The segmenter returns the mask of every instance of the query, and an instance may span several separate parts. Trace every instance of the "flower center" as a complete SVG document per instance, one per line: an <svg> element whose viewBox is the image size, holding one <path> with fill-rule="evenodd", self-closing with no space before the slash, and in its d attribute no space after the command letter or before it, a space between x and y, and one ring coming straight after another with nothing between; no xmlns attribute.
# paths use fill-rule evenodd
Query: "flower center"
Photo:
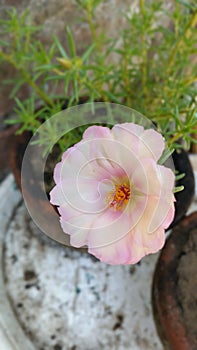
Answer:
<svg viewBox="0 0 197 350"><path fill-rule="evenodd" d="M115 184L115 190L109 192L107 198L107 202L109 203L109 207L112 207L118 210L129 201L130 195L130 188L128 184L126 183L122 183L124 184Z"/></svg>

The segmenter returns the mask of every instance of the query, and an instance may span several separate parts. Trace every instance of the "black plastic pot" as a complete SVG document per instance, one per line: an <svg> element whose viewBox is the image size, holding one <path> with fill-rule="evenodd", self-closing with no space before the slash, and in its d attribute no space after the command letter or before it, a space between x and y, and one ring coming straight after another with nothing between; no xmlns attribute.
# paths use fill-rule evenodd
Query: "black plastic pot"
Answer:
<svg viewBox="0 0 197 350"><path fill-rule="evenodd" d="M173 227L183 218L192 202L192 201L194 197L195 188L195 184L194 175L191 163L190 162L188 154L185 150L181 149L174 152L172 156L174 163L175 168L180 174L184 173L185 175L183 178L178 181L177 181L176 185L179 186L183 185L184 186L184 190L176 193L175 196L176 200L175 205L175 217L172 223L169 228L170 229Z"/></svg>

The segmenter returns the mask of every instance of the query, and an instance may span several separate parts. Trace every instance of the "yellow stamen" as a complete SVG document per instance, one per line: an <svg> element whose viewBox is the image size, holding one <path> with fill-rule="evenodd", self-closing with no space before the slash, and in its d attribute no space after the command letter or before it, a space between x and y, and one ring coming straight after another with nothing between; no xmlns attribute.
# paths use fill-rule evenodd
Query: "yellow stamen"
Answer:
<svg viewBox="0 0 197 350"><path fill-rule="evenodd" d="M115 184L115 190L109 192L107 197L107 201L109 204L109 206L114 208L117 210L118 210L125 204L129 201L130 197L130 189L129 185L125 182L122 184Z"/></svg>

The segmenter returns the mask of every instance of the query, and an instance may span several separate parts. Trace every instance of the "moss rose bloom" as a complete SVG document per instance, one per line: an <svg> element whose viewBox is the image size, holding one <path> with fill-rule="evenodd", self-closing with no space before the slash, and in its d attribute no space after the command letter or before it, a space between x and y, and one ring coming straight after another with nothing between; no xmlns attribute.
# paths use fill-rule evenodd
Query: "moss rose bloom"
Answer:
<svg viewBox="0 0 197 350"><path fill-rule="evenodd" d="M116 124L112 129L100 126L91 126L84 132L82 140L64 153L61 161L55 166L54 177L56 185L50 193L50 202L58 207L61 225L64 232L70 235L70 244L75 247L87 246L89 252L105 263L114 264L131 264L136 263L147 254L154 253L163 247L165 240L165 230L173 220L174 214L174 197L173 193L175 178L173 171L165 166L157 164L164 150L165 146L163 137L153 129L146 129L133 123Z"/></svg>

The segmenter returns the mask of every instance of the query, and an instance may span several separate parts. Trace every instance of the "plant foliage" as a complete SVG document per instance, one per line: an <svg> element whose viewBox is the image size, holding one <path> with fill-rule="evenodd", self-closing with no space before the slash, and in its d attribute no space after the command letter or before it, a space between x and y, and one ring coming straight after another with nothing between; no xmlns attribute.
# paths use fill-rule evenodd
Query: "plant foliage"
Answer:
<svg viewBox="0 0 197 350"><path fill-rule="evenodd" d="M75 41L69 28L64 31L68 44L67 51L58 38L53 36L51 45L48 49L37 39L36 34L41 28L31 24L31 16L25 11L20 16L14 8L8 11L6 19L1 19L0 23L2 28L0 60L14 66L18 73L16 78L6 82L14 85L10 97L16 99L16 109L17 117L8 122L13 123L20 123L19 133L25 130L35 132L41 122L41 116L46 119L55 113L61 110L66 101L67 107L79 104L84 97L88 101L105 101L119 103L134 108L152 120L158 127L167 141L170 150L180 146L179 139L184 140L186 145L190 146L191 141L196 142L193 135L197 133L196 94L196 65L194 60L196 39L197 9L194 1L173 0L169 9L165 1L154 0L150 1L139 0L138 8L128 10L124 15L126 22L126 26L119 30L117 37L111 38L99 28L95 20L97 8L104 0L76 0L86 18L92 37L92 42L79 57ZM31 97L22 102L16 97L18 91L23 84L27 84L31 89ZM74 135L64 140L66 146L75 142L78 136ZM51 140L51 131L42 136L47 145L47 135ZM36 109L39 104L42 109Z"/></svg>

